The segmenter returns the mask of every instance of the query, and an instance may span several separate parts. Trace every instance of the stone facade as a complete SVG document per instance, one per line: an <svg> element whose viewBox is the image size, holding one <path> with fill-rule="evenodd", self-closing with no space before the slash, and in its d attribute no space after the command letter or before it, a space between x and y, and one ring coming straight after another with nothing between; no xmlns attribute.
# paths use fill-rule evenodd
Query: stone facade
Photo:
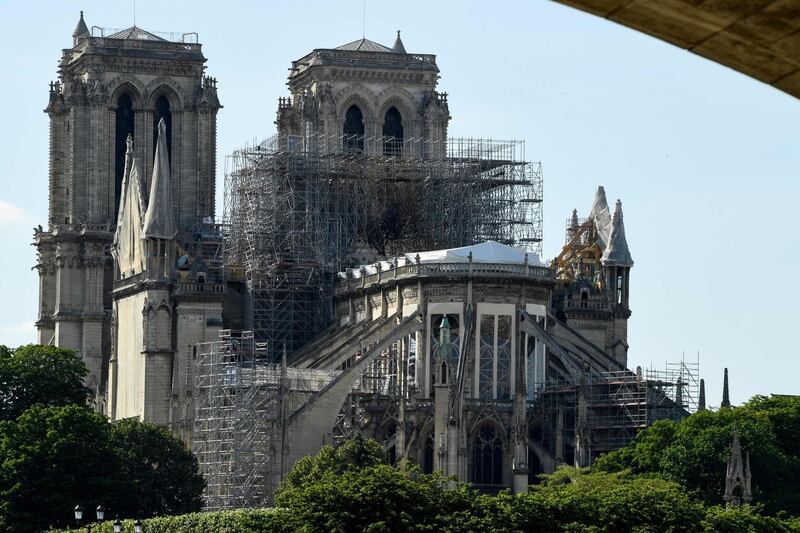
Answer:
<svg viewBox="0 0 800 533"><path fill-rule="evenodd" d="M409 264L402 258L389 259L390 269L353 269L336 285L335 303L337 327L288 359L289 368L338 371L337 377L288 418L286 465L317 450L319 441L335 442L357 431L384 444L389 459L417 464L425 472L438 470L491 492L509 487L518 492L535 482L539 473L552 472L558 464L590 465L595 455L618 447L620 438L632 439L640 421L617 416L614 405L620 390L647 386L612 353L603 351L593 339L574 330L554 316L563 292L574 289L557 278L557 269L536 265L536 256L503 263L474 262L459 264L450 261ZM595 321L586 315L581 319L603 340L607 330L605 315ZM628 404L631 411L645 409L646 395L640 396L641 405Z"/></svg>
<svg viewBox="0 0 800 533"><path fill-rule="evenodd" d="M288 82L291 98L280 99L277 114L278 134L285 140L290 138L305 139L312 137L324 144L322 151L352 150L369 154L390 153L398 155L412 151L438 157L445 153L448 125L450 117L446 93L436 92L439 74L434 54L407 54L398 33L396 44L392 49L364 38L333 49L317 49L292 63Z"/></svg>
<svg viewBox="0 0 800 533"><path fill-rule="evenodd" d="M126 136L132 134L136 157L144 170L142 185L147 191L154 159L156 124L161 117L167 121L175 216L181 239L205 221L212 221L215 212L216 116L219 107L215 80L204 76L205 62L200 43L172 42L137 28L102 37L91 36L82 15L73 37L73 47L64 50L59 64L59 80L51 85L46 112L50 119L49 211L46 230L40 226L34 236L40 278L38 332L38 342L73 349L80 354L91 371L86 383L96 392L100 408L104 401L108 363L111 357L112 283L115 275L110 252L122 188Z"/></svg>

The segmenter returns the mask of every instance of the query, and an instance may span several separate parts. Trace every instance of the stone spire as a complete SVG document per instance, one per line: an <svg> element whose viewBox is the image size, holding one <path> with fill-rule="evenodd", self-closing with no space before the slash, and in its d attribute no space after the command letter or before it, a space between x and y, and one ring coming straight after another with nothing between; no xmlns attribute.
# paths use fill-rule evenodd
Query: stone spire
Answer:
<svg viewBox="0 0 800 533"><path fill-rule="evenodd" d="M398 30L396 39L392 48L393 53L398 53L405 54L407 53L400 36L400 30Z"/></svg>
<svg viewBox="0 0 800 533"><path fill-rule="evenodd" d="M84 20L83 11L80 11L80 18L78 23L72 35L73 39L73 46L77 45L81 39L85 38L90 37L90 33L86 24Z"/></svg>
<svg viewBox="0 0 800 533"><path fill-rule="evenodd" d="M173 204L171 196L171 181L168 152L166 144L166 127L163 117L158 123L158 136L154 160L154 165L149 198L143 226L143 238L151 238L170 239L174 238L177 232L173 214Z"/></svg>
<svg viewBox="0 0 800 533"><path fill-rule="evenodd" d="M724 370L724 376L722 397L722 401L720 407L723 408L728 408L731 406L729 396L729 387L728 374L728 370L726 367Z"/></svg>
<svg viewBox="0 0 800 533"><path fill-rule="evenodd" d="M606 246L601 259L604 266L612 266L633 267L633 261L628 246L625 234L621 201L617 199L610 227L610 232Z"/></svg>
<svg viewBox="0 0 800 533"><path fill-rule="evenodd" d="M752 501L751 488L751 477L749 457L749 451L744 462L743 460L739 438L738 431L734 429L730 456L727 465L726 473L725 490L723 499L728 507L748 504Z"/></svg>
<svg viewBox="0 0 800 533"><path fill-rule="evenodd" d="M703 378L700 379L699 391L698 412L707 410L706 409L705 383Z"/></svg>

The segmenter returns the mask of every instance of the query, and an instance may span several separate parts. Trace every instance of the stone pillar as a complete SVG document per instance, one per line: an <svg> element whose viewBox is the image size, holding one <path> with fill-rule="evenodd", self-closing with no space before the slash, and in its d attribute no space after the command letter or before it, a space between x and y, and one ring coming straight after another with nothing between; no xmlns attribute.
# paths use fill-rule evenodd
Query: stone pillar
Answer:
<svg viewBox="0 0 800 533"><path fill-rule="evenodd" d="M448 460L449 456L448 452L449 444L448 432L449 412L449 385L440 383L434 386L434 444L435 448L434 459L434 469L442 471L448 475Z"/></svg>
<svg viewBox="0 0 800 533"><path fill-rule="evenodd" d="M557 406L556 419L556 432L555 455L556 466L564 463L564 413L563 408L560 404Z"/></svg>

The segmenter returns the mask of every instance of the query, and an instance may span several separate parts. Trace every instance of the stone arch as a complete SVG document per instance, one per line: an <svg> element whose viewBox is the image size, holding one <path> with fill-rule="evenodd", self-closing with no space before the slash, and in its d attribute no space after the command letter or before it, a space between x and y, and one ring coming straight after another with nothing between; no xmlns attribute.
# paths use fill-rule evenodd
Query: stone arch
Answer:
<svg viewBox="0 0 800 533"><path fill-rule="evenodd" d="M354 104L359 107L363 115L365 121L376 120L376 112L374 104L375 100L375 94L365 87L359 84L353 84L339 91L334 98L335 107L337 115L337 120L343 121L348 108Z"/></svg>
<svg viewBox="0 0 800 533"><path fill-rule="evenodd" d="M155 338L155 347L159 350L171 350L171 309L165 300L162 300L156 309L155 320L155 327L156 331Z"/></svg>
<svg viewBox="0 0 800 533"><path fill-rule="evenodd" d="M387 111L392 107L396 107L400 113L405 123L411 125L417 121L418 117L417 105L413 96L407 89L393 87L385 89L374 98L377 103L377 117L382 121Z"/></svg>
<svg viewBox="0 0 800 533"><path fill-rule="evenodd" d="M123 93L128 92L133 101L134 109L141 109L144 103L145 86L135 78L128 76L118 76L110 81L108 85L108 92L110 96L109 104L112 109L116 108L118 99Z"/></svg>
<svg viewBox="0 0 800 533"><path fill-rule="evenodd" d="M435 459L435 430L433 417L429 417L422 425L418 435L418 464L423 473L432 473L434 469Z"/></svg>
<svg viewBox="0 0 800 533"><path fill-rule="evenodd" d="M479 429L487 424L491 424L502 438L504 448L508 448L508 436L506 428L501 421L493 417L488 416L478 418L472 425L469 432L470 442Z"/></svg>
<svg viewBox="0 0 800 533"><path fill-rule="evenodd" d="M416 99L413 94L406 89L401 87L388 87L376 95L375 99L378 115L382 118L390 107L394 106L400 111L404 119L410 124L418 119L419 111L419 106Z"/></svg>
<svg viewBox="0 0 800 533"><path fill-rule="evenodd" d="M474 484L497 486L503 484L507 467L508 453L508 441L502 424L491 418L485 418L478 421L473 427L468 442L470 470L470 479Z"/></svg>
<svg viewBox="0 0 800 533"><path fill-rule="evenodd" d="M146 94L146 108L149 110L154 110L158 97L162 96L166 96L173 111L176 112L184 109L187 101L182 89L171 78L165 77L160 77L149 83L145 89L144 94Z"/></svg>
<svg viewBox="0 0 800 533"><path fill-rule="evenodd" d="M144 328L143 337L144 349L150 349L155 346L157 329L156 322L156 311L152 303L146 302L143 309L143 314Z"/></svg>

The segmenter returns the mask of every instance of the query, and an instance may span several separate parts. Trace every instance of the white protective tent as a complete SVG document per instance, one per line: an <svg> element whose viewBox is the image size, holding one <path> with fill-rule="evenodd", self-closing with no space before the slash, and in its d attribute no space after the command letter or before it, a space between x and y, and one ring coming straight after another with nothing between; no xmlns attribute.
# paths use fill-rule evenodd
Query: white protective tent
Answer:
<svg viewBox="0 0 800 533"><path fill-rule="evenodd" d="M392 269L395 260L398 267L416 263L416 256L419 255L420 264L468 263L471 252L473 263L524 264L527 255L528 266L545 267L535 252L525 252L513 247L493 241L487 241L475 245L456 248L418 252L405 253L391 260L380 261L349 270L351 278L360 278L362 274L362 268L365 275L375 274L378 270L378 264L383 272ZM340 273L340 277L344 277L344 273Z"/></svg>

